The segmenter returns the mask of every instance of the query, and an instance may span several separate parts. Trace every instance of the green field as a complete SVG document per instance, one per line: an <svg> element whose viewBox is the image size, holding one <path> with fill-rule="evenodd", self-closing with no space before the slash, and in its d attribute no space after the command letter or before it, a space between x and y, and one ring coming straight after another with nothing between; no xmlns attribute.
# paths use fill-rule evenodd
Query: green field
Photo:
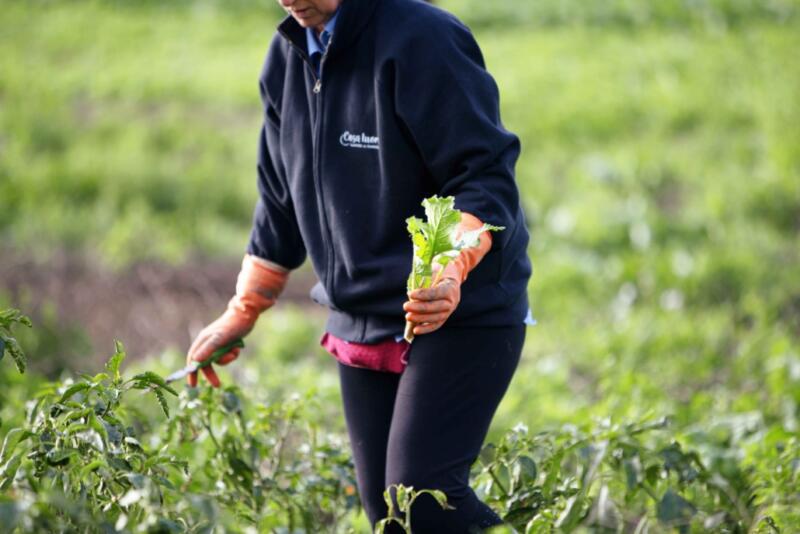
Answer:
<svg viewBox="0 0 800 534"><path fill-rule="evenodd" d="M531 231L530 254L535 271L528 290L538 326L529 328L522 362L493 423L488 441L499 444L519 422L533 435L546 432L531 453L541 469L528 483L547 494L542 505L516 523L535 532L616 530L598 520L598 495L610 491L622 531L633 532L645 517L649 532L668 532L675 525L696 532L800 532L800 116L800 4L796 0L618 1L606 3L451 0L440 2L471 26L499 86L504 124L523 142L516 173ZM10 1L0 11L0 250L44 259L59 250L79 251L113 270L154 258L180 267L188 258L242 258L256 196L255 153L260 114L257 75L280 13L273 2ZM281 304L264 316L241 360L223 372L223 381L236 382L249 412L262 402L284 403L293 392L315 392L321 411L302 412L309 428L344 436L334 361L317 346L322 317ZM0 395L1 435L24 423L23 404L43 383L30 373L21 379L7 361L0 362L0 383L13 384ZM19 475L14 485L0 483L0 517L29 517L17 505L30 495ZM165 417L131 408L122 415L139 420L153 450L173 438L164 437ZM168 505L125 512L135 521L158 515L176 521L186 510L176 494ZM124 368L167 372L181 362L180 349ZM476 478L497 510L513 510L510 500L476 466ZM219 524L248 526L234 499L220 500ZM663 520L664 501L683 514L676 493L698 509L685 523ZM585 475L601 443L611 451L593 478ZM193 479L192 492L213 494L213 475ZM666 426L639 432L624 425L658 421L668 416ZM195 462L218 462L211 453L189 452L175 448ZM254 528L271 533L284 523L261 518ZM633 456L642 464L647 484L630 468ZM584 434L594 448L564 445ZM78 364L63 376L102 370ZM36 344L36 327L19 339ZM0 308L21 305L0 297Z"/></svg>

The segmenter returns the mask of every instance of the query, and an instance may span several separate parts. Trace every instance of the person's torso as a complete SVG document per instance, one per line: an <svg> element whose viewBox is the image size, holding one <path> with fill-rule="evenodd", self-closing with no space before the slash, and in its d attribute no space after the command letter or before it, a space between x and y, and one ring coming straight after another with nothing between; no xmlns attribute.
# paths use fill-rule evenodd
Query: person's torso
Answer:
<svg viewBox="0 0 800 534"><path fill-rule="evenodd" d="M263 82L277 104L281 119L280 136L281 171L289 188L302 237L319 282L311 296L319 302L351 315L382 315L392 324L397 323L402 331L403 309L413 250L405 220L411 216L425 217L420 201L438 192L412 137L394 111L392 73L406 24L413 24L420 8L408 0L378 0L370 9L368 0L347 0L352 5L360 4L358 35L342 36L354 19L342 12L317 76L308 60L300 35L281 35L279 70L267 72ZM528 233L521 208L516 226L505 230L516 234L506 249L490 252L470 275L462 288L462 302L451 320L480 313L482 308L502 308L519 297L520 281L524 287L531 272L526 253ZM375 337L365 330L359 337Z"/></svg>

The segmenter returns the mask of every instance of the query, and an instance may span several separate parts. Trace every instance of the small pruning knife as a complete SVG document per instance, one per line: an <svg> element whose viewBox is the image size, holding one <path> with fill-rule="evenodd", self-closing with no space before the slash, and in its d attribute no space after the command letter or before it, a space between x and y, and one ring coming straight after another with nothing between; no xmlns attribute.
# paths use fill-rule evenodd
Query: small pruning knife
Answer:
<svg viewBox="0 0 800 534"><path fill-rule="evenodd" d="M166 377L165 382L169 383L183 378L187 375L200 369L216 362L233 349L237 347L242 348L244 344L243 340L240 338L214 351L210 357L201 362L195 362L173 373Z"/></svg>

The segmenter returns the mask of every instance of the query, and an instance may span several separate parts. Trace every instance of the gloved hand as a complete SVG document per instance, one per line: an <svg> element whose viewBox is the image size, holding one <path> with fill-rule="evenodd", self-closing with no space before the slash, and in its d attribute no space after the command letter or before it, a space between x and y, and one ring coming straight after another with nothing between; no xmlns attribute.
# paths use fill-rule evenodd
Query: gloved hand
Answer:
<svg viewBox="0 0 800 534"><path fill-rule="evenodd" d="M403 308L407 312L405 316L406 320L416 324L412 331L415 336L432 332L440 328L453 312L459 303L461 294L460 287L470 271L479 263L492 246L492 237L490 231L485 231L479 235L480 241L478 246L462 249L457 257L450 261L444 268L443 272L439 273L441 266L434 266L434 285L429 288L421 288L408 292L409 301L404 303ZM462 212L462 217L458 227L457 233L475 230L483 226L483 222L476 217L466 212Z"/></svg>
<svg viewBox="0 0 800 534"><path fill-rule="evenodd" d="M289 271L281 266L247 253L243 258L242 267L237 279L236 293L230 300L224 313L200 332L192 344L187 355L187 365L207 359L218 349L239 338L243 338L252 330L260 313L272 306L285 286ZM211 364L200 369L213 387L220 387L220 381ZM220 365L226 365L238 357L240 349L235 347L216 362ZM187 383L193 388L197 385L197 372L187 374Z"/></svg>

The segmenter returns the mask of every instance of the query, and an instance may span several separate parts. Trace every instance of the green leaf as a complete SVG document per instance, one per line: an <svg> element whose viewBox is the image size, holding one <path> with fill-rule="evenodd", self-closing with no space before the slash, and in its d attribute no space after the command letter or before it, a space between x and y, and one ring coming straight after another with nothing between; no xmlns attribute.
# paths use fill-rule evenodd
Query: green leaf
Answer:
<svg viewBox="0 0 800 534"><path fill-rule="evenodd" d="M165 390L175 396L179 395L172 387L168 385L162 377L157 374L150 371L147 371L136 375L127 381L128 383L133 382L136 389L146 389L154 386Z"/></svg>
<svg viewBox="0 0 800 534"><path fill-rule="evenodd" d="M143 449L140 442L135 438L131 436L127 436L122 440L126 443L137 449Z"/></svg>
<svg viewBox="0 0 800 534"><path fill-rule="evenodd" d="M254 477L253 471L247 463L237 456L231 455L228 460L228 462L233 472L241 481L246 488L250 488L252 485Z"/></svg>
<svg viewBox="0 0 800 534"><path fill-rule="evenodd" d="M456 509L448 503L446 494L440 490L433 490L425 489L418 492L420 494L427 493L433 496L441 507L444 509Z"/></svg>
<svg viewBox="0 0 800 534"><path fill-rule="evenodd" d="M412 269L407 281L408 290L431 286L434 263L445 267L464 248L478 245L479 235L487 230L502 230L503 227L485 225L477 230L464 232L456 242L455 234L462 217L461 212L455 208L455 200L453 196L441 197L435 195L421 201L428 221L423 221L415 216L406 219L407 228L412 238L413 248Z"/></svg>
<svg viewBox="0 0 800 534"><path fill-rule="evenodd" d="M222 403L223 407L227 412L232 413L237 413L241 412L241 402L239 398L234 391L229 389L223 392L222 399Z"/></svg>
<svg viewBox="0 0 800 534"><path fill-rule="evenodd" d="M411 492L413 489L413 487L407 487L401 484L397 488L396 493L397 501L400 511L408 511L409 502L411 497Z"/></svg>
<svg viewBox="0 0 800 534"><path fill-rule="evenodd" d="M474 247L480 245L480 236L486 231L500 231L505 229L505 227L485 224L483 226L477 229L465 232L463 232L455 243L455 248L460 249Z"/></svg>
<svg viewBox="0 0 800 534"><path fill-rule="evenodd" d="M461 212L454 209L454 197L439 197L435 195L422 201L425 211L429 230L428 235L428 253L430 257L425 259L429 264L436 255L454 249L453 234L461 218Z"/></svg>
<svg viewBox="0 0 800 534"><path fill-rule="evenodd" d="M528 485L534 484L536 480L538 472L536 464L534 460L528 456L523 456L517 457L512 470L512 475L514 482L514 487L517 488Z"/></svg>
<svg viewBox="0 0 800 534"><path fill-rule="evenodd" d="M109 441L109 437L108 432L105 426L97 417L93 412L88 413L88 423L91 428L97 432L100 436L104 446L107 447Z"/></svg>
<svg viewBox="0 0 800 534"><path fill-rule="evenodd" d="M697 511L695 506L675 492L670 487L666 492L658 504L657 509L657 517L659 521L669 526L684 525L688 524Z"/></svg>
<svg viewBox="0 0 800 534"><path fill-rule="evenodd" d="M14 361L18 372L25 374L24 373L26 369L26 358L21 348L15 339L0 332L0 339L2 339L4 344L4 351L9 353Z"/></svg>
<svg viewBox="0 0 800 534"><path fill-rule="evenodd" d="M8 502L0 502L0 522L4 527L8 529L8 532L14 532L14 530L17 525L20 514L20 505L13 500Z"/></svg>
<svg viewBox="0 0 800 534"><path fill-rule="evenodd" d="M115 340L115 352L106 364L106 367L113 377L115 381L121 380L120 369L122 361L126 358L126 354L123 343L119 340Z"/></svg>
<svg viewBox="0 0 800 534"><path fill-rule="evenodd" d="M81 476L84 477L102 467L106 467L107 463L103 460L100 459L96 459L83 467L81 470Z"/></svg>
<svg viewBox="0 0 800 534"><path fill-rule="evenodd" d="M589 526L599 527L598 530L605 529L609 531L620 532L621 515L616 505L610 496L610 492L607 485L603 485L595 498L587 520L585 524Z"/></svg>
<svg viewBox="0 0 800 534"><path fill-rule="evenodd" d="M154 389L153 391L160 406L166 417L169 418L170 416L169 407L166 398L161 389Z"/></svg>
<svg viewBox="0 0 800 534"><path fill-rule="evenodd" d="M67 389L62 395L58 402L63 403L78 392L90 389L90 384L84 382L76 383L69 387Z"/></svg>
<svg viewBox="0 0 800 534"><path fill-rule="evenodd" d="M569 498L563 511L554 524L555 527L564 531L569 532L583 519L586 514L586 502L583 496L583 492Z"/></svg>
<svg viewBox="0 0 800 534"><path fill-rule="evenodd" d="M14 361L17 368L20 373L24 373L26 368L26 359L24 353L16 340L12 335L12 326L16 324L21 324L30 328L32 324L29 318L24 315L17 309L8 309L0 311L0 360L7 351Z"/></svg>
<svg viewBox="0 0 800 534"><path fill-rule="evenodd" d="M52 466L63 466L69 463L71 457L76 455L78 451L71 449L54 449L45 454L45 459L48 464Z"/></svg>
<svg viewBox="0 0 800 534"><path fill-rule="evenodd" d="M394 516L394 502L391 495L390 490L392 487L396 487L396 485L392 484L384 490L383 495L384 500L387 505L388 511L387 516Z"/></svg>
<svg viewBox="0 0 800 534"><path fill-rule="evenodd" d="M643 480L642 467L638 454L637 456L624 460L624 466L625 470L627 487L629 491L634 489Z"/></svg>
<svg viewBox="0 0 800 534"><path fill-rule="evenodd" d="M7 433L3 443L2 449L0 452L0 463L4 463L19 443L34 435L34 434L29 431L19 428L14 428Z"/></svg>
<svg viewBox="0 0 800 534"><path fill-rule="evenodd" d="M487 443L481 450L479 456L480 461L484 466L488 466L490 464L495 460L497 452L495 445L491 443Z"/></svg>
<svg viewBox="0 0 800 534"><path fill-rule="evenodd" d="M18 453L11 457L0 469L0 490L4 490L11 486L22 459L22 453Z"/></svg>

